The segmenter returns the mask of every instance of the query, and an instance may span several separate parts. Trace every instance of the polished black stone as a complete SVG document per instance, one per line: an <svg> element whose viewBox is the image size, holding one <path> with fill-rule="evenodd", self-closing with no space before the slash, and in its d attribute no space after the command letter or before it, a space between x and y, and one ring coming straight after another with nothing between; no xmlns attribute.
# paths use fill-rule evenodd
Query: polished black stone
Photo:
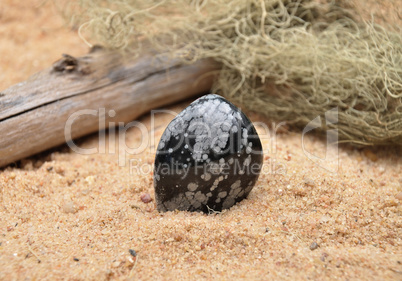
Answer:
<svg viewBox="0 0 402 281"><path fill-rule="evenodd" d="M236 203L246 198L257 181L262 165L263 155L261 143L255 128L247 117L236 107L221 96L210 94L197 99L172 120L163 134L157 149L154 170L154 183L157 208L160 212L179 210L208 212L212 210L217 211L230 208Z"/></svg>

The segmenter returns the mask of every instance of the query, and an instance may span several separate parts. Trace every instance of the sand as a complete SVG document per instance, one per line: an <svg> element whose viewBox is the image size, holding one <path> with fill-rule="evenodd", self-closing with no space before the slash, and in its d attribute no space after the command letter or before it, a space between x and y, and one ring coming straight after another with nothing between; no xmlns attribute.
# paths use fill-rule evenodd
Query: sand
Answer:
<svg viewBox="0 0 402 281"><path fill-rule="evenodd" d="M127 132L125 139L129 147L137 147L145 140L148 144L145 149L133 155L118 152L119 147L95 134L76 141L81 148L105 147L107 152L81 156L64 145L0 170L0 280L52 280L56 279L79 280L191 280L195 279L238 280L267 280L274 279L297 280L401 280L402 276L402 204L402 152L400 148L356 148L340 145L338 152L330 147L328 151L336 158L318 164L310 159L314 155L325 158L326 146L325 139L310 134L303 139L300 132L283 129L276 135L272 129L268 133L260 123L272 124L249 112L256 125L265 149L264 170L249 197L229 210L216 214L178 212L158 213L155 208L152 175L155 147L164 129L173 116L160 114L155 117L155 126L151 127L151 118L149 114L139 119L147 128L146 135L134 129ZM5 88L48 66L64 52L74 55L84 54L87 50L76 34L63 26L63 22L49 3L37 1L20 3L10 0L4 0L0 9L0 68L0 90ZM188 101L167 109L178 112L188 105ZM118 166L118 159L126 158L124 166ZM153 201L144 204L147 194Z"/></svg>

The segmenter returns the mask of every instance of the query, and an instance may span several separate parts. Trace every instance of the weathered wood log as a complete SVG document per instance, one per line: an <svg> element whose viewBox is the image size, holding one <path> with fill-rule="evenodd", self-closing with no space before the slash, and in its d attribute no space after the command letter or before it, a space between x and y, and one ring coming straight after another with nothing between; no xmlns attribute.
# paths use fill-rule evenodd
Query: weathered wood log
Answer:
<svg viewBox="0 0 402 281"><path fill-rule="evenodd" d="M125 122L130 121L153 109L173 103L207 91L211 88L213 76L207 74L219 68L213 61L207 60L199 61L193 64L184 64L178 60L164 58L149 53L132 60L128 60L117 53L99 48L95 48L88 54L79 58L66 55L51 67L33 76L26 81L13 86L0 93L0 167L69 141L64 132L66 122L71 115L80 110L97 110L104 108L106 112L113 109L116 113L113 119L103 112L104 116L93 116L89 114L82 115L75 121L71 131L71 138L77 138L102 129L99 123L99 119L104 117L107 125L109 121L118 122Z"/></svg>

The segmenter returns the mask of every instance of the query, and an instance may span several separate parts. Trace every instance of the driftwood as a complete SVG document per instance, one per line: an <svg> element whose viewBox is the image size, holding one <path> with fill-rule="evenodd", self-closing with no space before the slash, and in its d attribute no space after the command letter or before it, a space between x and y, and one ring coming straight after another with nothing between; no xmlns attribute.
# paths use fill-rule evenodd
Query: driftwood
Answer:
<svg viewBox="0 0 402 281"><path fill-rule="evenodd" d="M66 122L71 115L80 110L98 110L105 107L105 121L122 122L130 121L153 109L173 103L207 91L211 88L212 80L212 75L207 75L219 67L213 62L208 60L200 61L190 65L184 64L177 60L167 59L149 53L132 60L125 59L119 54L96 47L88 54L79 58L66 55L51 67L33 76L26 81L13 86L0 93L0 167L66 142L64 131ZM99 128L99 118L104 116L94 116L87 114L79 117L72 126L71 139L80 137L104 128ZM106 113L110 110L114 110L116 114L113 119Z"/></svg>

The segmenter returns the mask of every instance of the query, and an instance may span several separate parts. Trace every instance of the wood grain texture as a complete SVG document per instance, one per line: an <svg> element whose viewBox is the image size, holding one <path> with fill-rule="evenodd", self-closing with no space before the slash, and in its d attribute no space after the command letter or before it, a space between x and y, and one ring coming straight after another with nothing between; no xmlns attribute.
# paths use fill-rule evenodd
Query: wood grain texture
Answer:
<svg viewBox="0 0 402 281"><path fill-rule="evenodd" d="M0 93L0 167L61 144L69 140L64 133L66 122L71 115L81 110L95 110L100 113L105 112L104 116L84 114L74 121L71 132L71 138L77 138L101 130L99 119L104 117L107 125L110 121L117 122L125 122L130 121L153 109L173 103L207 91L211 88L213 77L208 74L218 69L218 65L210 60L199 61L193 64L184 64L178 60L169 59L149 53L132 60L123 59L119 54L99 48L95 48L87 55L77 58L66 55L51 67L34 75L26 81L13 86ZM106 113L110 110L114 110L117 114L112 118Z"/></svg>

